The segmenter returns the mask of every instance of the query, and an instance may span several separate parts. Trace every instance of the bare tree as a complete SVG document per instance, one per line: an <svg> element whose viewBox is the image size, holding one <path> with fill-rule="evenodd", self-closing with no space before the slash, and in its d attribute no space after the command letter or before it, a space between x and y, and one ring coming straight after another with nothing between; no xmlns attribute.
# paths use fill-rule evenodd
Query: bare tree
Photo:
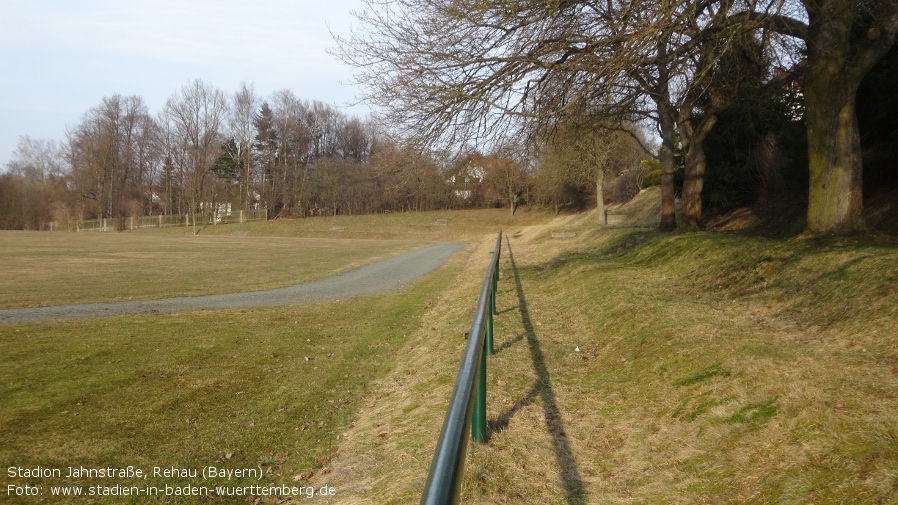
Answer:
<svg viewBox="0 0 898 505"><path fill-rule="evenodd" d="M92 212L103 217L120 219L120 227L124 227L124 218L138 209L150 210L152 174L159 160L155 142L157 125L149 114L148 108L140 97L113 95L102 100L100 105L87 111L82 118L81 122L68 132L68 146L73 182L81 198L91 201L96 205Z"/></svg>
<svg viewBox="0 0 898 505"><path fill-rule="evenodd" d="M46 141L32 138L26 135L20 138L11 160L6 165L7 171L18 176L39 180L54 177L62 177L64 172L60 146L53 140Z"/></svg>
<svg viewBox="0 0 898 505"><path fill-rule="evenodd" d="M273 110L278 127L281 144L279 159L282 165L283 182L286 193L287 207L302 207L305 194L305 185L307 178L314 136L306 123L308 106L297 98L288 90L284 90L272 96Z"/></svg>
<svg viewBox="0 0 898 505"><path fill-rule="evenodd" d="M365 162L370 154L372 142L372 133L370 127L357 118L353 118L346 121L338 133L338 149L341 153L343 158L353 160L357 162Z"/></svg>
<svg viewBox="0 0 898 505"><path fill-rule="evenodd" d="M525 203L530 196L532 185L532 177L528 169L531 164L528 151L522 142L505 142L495 148L492 154L493 166L491 172L487 174L487 183L491 183L493 187L494 198L504 203L508 203L512 217L519 207Z"/></svg>
<svg viewBox="0 0 898 505"><path fill-rule="evenodd" d="M662 194L662 228L676 227L673 178L676 129L681 110L695 107L694 90L704 86L703 67L697 67L695 55L712 46L724 50L727 46L706 43L732 34L734 30L754 29L745 15L743 25L729 21L748 7L731 2L677 1L581 1L483 2L475 0L370 0L366 11L356 14L363 28L348 38L338 40L340 58L359 69L358 80L370 90L364 97L385 109L385 120L398 126L398 130L429 142L465 143L496 139L523 129L549 129L564 116L578 109L594 111L602 120L632 120L641 116L656 121L661 138ZM776 12L776 0L769 0L767 8ZM695 134L693 144L702 138Z"/></svg>
<svg viewBox="0 0 898 505"><path fill-rule="evenodd" d="M204 198L205 179L212 169L224 142L222 134L228 111L227 99L222 91L199 80L195 80L168 99L163 111L163 118L174 134L172 140L170 158L182 175L193 218L194 233L197 232L195 214Z"/></svg>
<svg viewBox="0 0 898 505"><path fill-rule="evenodd" d="M20 138L16 149L6 167L6 173L0 174L0 229L30 229L37 230L46 229L48 224L56 221L64 225L71 217L73 206L68 189L68 178L64 168L64 159L61 147L54 141L45 141L25 136Z"/></svg>
<svg viewBox="0 0 898 505"><path fill-rule="evenodd" d="M600 222L604 222L604 182L610 174L616 174L638 167L641 160L650 156L643 145L638 129L632 126L597 125L584 118L569 116L564 122L557 125L540 156L540 169L541 175L555 192L548 197L556 207L563 202L559 199L571 198L573 191L588 192L591 186L595 193L596 205Z"/></svg>
<svg viewBox="0 0 898 505"><path fill-rule="evenodd" d="M240 196L239 206L243 209L250 209L252 201L252 179L253 165L252 148L256 133L254 122L255 115L259 105L259 99L255 96L253 86L243 82L231 98L230 113L228 117L228 127L229 135L232 140L233 151L231 155L237 165L239 174Z"/></svg>
<svg viewBox="0 0 898 505"><path fill-rule="evenodd" d="M441 171L438 163L432 153L422 152L409 143L402 144L386 135L380 135L373 144L367 169L372 173L379 203L377 210L386 211L428 210L448 207L450 190L446 180L446 174Z"/></svg>

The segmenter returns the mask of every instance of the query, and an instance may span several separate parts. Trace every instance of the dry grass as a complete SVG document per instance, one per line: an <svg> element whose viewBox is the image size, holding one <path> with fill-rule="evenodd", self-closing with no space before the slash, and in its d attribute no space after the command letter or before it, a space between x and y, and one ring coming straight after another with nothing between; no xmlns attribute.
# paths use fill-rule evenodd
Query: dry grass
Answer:
<svg viewBox="0 0 898 505"><path fill-rule="evenodd" d="M135 316L0 326L0 461L9 466L56 468L123 466L197 468L209 464L227 468L264 467L264 485L304 485L328 463L335 445L349 434L357 407L369 394L370 386L400 359L406 340L421 324L423 313L469 257L460 252L447 265L407 289L378 296L303 307ZM273 237L277 228L266 228L266 235L245 229L214 236L150 232L108 234L22 234L1 242L10 260L5 267L10 274L31 269L30 280L44 281L36 291L43 300L69 301L69 297L108 297L112 286L130 286L134 296L171 296L191 280L192 260L207 264L209 251L232 259L242 251L264 252L264 261L249 270L287 284L284 272L266 272L283 268L299 278L321 265L303 264L315 258L331 268L344 269L355 260L370 261L378 252L390 254L418 244L414 220L407 228L394 231L398 239L333 238L304 241L296 230L284 229L284 237ZM246 289L231 260L207 266L215 274L208 288L218 291ZM177 271L176 277L162 287L133 286L142 261ZM62 485L135 484L91 479L6 479L5 484ZM457 240L477 227L471 223L460 227L440 224L438 240ZM508 221L495 212L451 214L459 221ZM147 503L146 498L81 499L80 503ZM208 484L191 479L150 479L145 484ZM206 503L210 499L158 498L155 503ZM34 498L4 495L3 502L34 503ZM258 483L244 477L229 484L248 485ZM70 271L82 272L65 281ZM89 273L100 269L95 281Z"/></svg>
<svg viewBox="0 0 898 505"><path fill-rule="evenodd" d="M403 212L369 215L344 215L296 219L285 219L218 226L208 226L202 230L201 235L222 235L243 234L250 236L280 236L349 239L392 239L442 241L478 241L483 234L494 233L500 228L541 224L551 219L551 212L525 206L512 217L508 209L454 210L419 212ZM168 228L163 233L184 234L185 228ZM149 230L151 234L158 230Z"/></svg>
<svg viewBox="0 0 898 505"><path fill-rule="evenodd" d="M596 231L580 218L510 232L511 254L503 257L496 327L497 355L489 359L488 417L493 431L488 445L470 445L463 490L464 503L898 503L898 305L895 301L898 251L889 244L851 240L813 241L799 238L776 240L714 234L662 234L646 231ZM485 235L458 281L433 306L395 371L376 386L347 440L340 445L330 474L321 477L342 491L333 503L410 503L419 499L463 345L459 336L467 327L492 239ZM578 231L573 239L551 239L553 228ZM549 262L558 255L567 261Z"/></svg>
<svg viewBox="0 0 898 505"><path fill-rule="evenodd" d="M439 269L405 289L371 297L306 306L132 316L41 323L0 325L0 461L4 470L0 502L21 504L48 503L114 504L259 503L255 498L199 497L170 497L52 498L50 486L241 486L305 486L309 477L326 466L335 446L347 431L372 382L389 371L429 305L457 273L451 267ZM225 469L262 468L264 478L211 479L193 478L106 479L98 478L9 478L8 467L65 469L69 466L93 468L124 468L130 464L150 474L153 467L197 469L210 465ZM18 497L7 493L7 485L42 486L43 497Z"/></svg>
<svg viewBox="0 0 898 505"><path fill-rule="evenodd" d="M342 216L207 226L195 237L191 228L146 229L120 233L44 233L0 231L0 254L4 259L0 272L0 308L32 307L65 304L227 293L276 288L330 275L436 241L468 241L502 227L545 222L549 213L525 208L513 217L504 209L485 210L387 214L371 216Z"/></svg>
<svg viewBox="0 0 898 505"><path fill-rule="evenodd" d="M0 231L0 254L4 259L0 272L0 308L42 306L103 301L173 297L260 290L286 286L334 274L423 245L423 241L351 239L310 239L290 237L215 236L156 233L48 233Z"/></svg>

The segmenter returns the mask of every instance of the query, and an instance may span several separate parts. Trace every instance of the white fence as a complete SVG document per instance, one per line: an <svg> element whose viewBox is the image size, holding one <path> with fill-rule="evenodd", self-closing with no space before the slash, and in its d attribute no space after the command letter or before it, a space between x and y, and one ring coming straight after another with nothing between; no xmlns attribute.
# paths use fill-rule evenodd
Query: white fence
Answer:
<svg viewBox="0 0 898 505"><path fill-rule="evenodd" d="M193 226L192 219L196 219L197 226L201 226L267 220L267 209L237 211L213 213L209 212L183 215L165 215L111 218L77 221L70 223L51 222L50 231L112 231L133 230L141 228L158 228L188 226Z"/></svg>

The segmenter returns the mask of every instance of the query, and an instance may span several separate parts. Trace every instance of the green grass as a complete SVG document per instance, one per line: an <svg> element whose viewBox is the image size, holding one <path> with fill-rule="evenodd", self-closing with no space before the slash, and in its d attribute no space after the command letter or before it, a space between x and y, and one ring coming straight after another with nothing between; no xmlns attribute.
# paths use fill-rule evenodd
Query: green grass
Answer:
<svg viewBox="0 0 898 505"><path fill-rule="evenodd" d="M729 371L722 368L721 364L717 363L710 367L686 378L675 382L675 385L680 386L684 386L693 385L710 379L717 376L726 377L730 375Z"/></svg>
<svg viewBox="0 0 898 505"><path fill-rule="evenodd" d="M264 479L211 480L167 478L131 479L37 479L3 478L3 503L35 503L35 499L6 497L6 484L41 486L49 503L207 503L210 498L98 499L54 501L48 497L50 485L192 485L224 484L246 486L253 484L301 486L328 465L332 452L352 423L358 406L370 392L370 384L389 370L402 353L407 338L418 328L423 312L457 271L442 269L408 289L379 296L313 306L96 319L38 324L0 324L0 462L6 467L65 469L69 466L120 467L131 465L151 473L153 467L201 468L209 465L227 469L262 468Z"/></svg>

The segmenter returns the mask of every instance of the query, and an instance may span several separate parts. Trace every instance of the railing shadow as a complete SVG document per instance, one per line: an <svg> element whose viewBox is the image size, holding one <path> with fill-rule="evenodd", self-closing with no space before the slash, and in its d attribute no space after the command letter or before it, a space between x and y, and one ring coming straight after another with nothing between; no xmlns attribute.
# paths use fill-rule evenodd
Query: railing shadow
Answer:
<svg viewBox="0 0 898 505"><path fill-rule="evenodd" d="M495 354L496 354L512 347L519 342L523 340L525 333L521 333L514 338L510 340L503 343L499 348L495 350Z"/></svg>
<svg viewBox="0 0 898 505"><path fill-rule="evenodd" d="M517 310L518 308L517 306L514 306L498 311L495 312L494 315L500 315Z"/></svg>
<svg viewBox="0 0 898 505"><path fill-rule="evenodd" d="M519 302L519 309L524 330L523 336L527 340L536 377L526 396L516 401L511 408L500 414L496 420L488 423L492 432L498 433L506 429L510 421L520 410L533 403L538 396L542 401L545 421L553 442L556 461L559 468L559 473L565 490L566 500L569 505L578 505L587 503L583 481L572 449L564 428L562 416L557 404L551 380L534 326L530 317L518 269L514 260L510 242L507 241L507 256L510 261ZM519 341L522 336L518 336L513 342L507 343L509 347L515 342Z"/></svg>

